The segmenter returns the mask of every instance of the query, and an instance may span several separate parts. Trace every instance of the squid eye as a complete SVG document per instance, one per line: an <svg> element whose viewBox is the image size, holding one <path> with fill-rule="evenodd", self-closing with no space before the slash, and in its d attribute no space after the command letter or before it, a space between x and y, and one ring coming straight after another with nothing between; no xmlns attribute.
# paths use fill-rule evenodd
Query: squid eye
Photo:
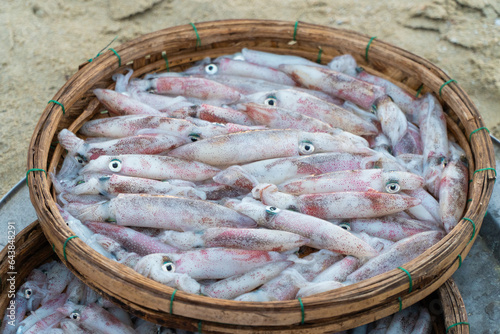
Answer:
<svg viewBox="0 0 500 334"><path fill-rule="evenodd" d="M80 180L78 181L77 181L76 185L79 185L85 183L85 181L84 180Z"/></svg>
<svg viewBox="0 0 500 334"><path fill-rule="evenodd" d="M377 106L374 104L373 103L371 110L372 113L376 115L377 111Z"/></svg>
<svg viewBox="0 0 500 334"><path fill-rule="evenodd" d="M313 144L309 141L304 141L299 144L299 153L305 155L311 154L314 152L315 148Z"/></svg>
<svg viewBox="0 0 500 334"><path fill-rule="evenodd" d="M401 188L397 181L389 181L386 185L385 190L386 188L387 193L395 193L399 192Z"/></svg>
<svg viewBox="0 0 500 334"><path fill-rule="evenodd" d="M188 137L192 140L190 141L195 142L201 139L199 134L191 133L193 134L189 134Z"/></svg>
<svg viewBox="0 0 500 334"><path fill-rule="evenodd" d="M76 157L75 155L75 159L79 164L83 164L84 163L84 159L79 155L77 155Z"/></svg>
<svg viewBox="0 0 500 334"><path fill-rule="evenodd" d="M281 210L278 208L271 206L267 206L266 208L266 212L272 215L278 214Z"/></svg>
<svg viewBox="0 0 500 334"><path fill-rule="evenodd" d="M30 288L26 288L28 289L25 289L24 295L26 299L29 299L32 295L32 289Z"/></svg>
<svg viewBox="0 0 500 334"><path fill-rule="evenodd" d="M175 264L171 261L165 261L162 266L162 268L164 271L171 272L175 272Z"/></svg>
<svg viewBox="0 0 500 334"><path fill-rule="evenodd" d="M347 231L351 231L351 228L349 223L340 223L339 226L340 227L345 230Z"/></svg>
<svg viewBox="0 0 500 334"><path fill-rule="evenodd" d="M74 312L71 313L70 318L74 320L79 321L81 318L81 316L79 312L74 311Z"/></svg>
<svg viewBox="0 0 500 334"><path fill-rule="evenodd" d="M442 164L443 166L443 168L444 166L445 168L448 163L446 157L440 157L439 160L439 164Z"/></svg>
<svg viewBox="0 0 500 334"><path fill-rule="evenodd" d="M277 105L277 99L275 97L271 96L272 97L268 97L264 102L265 105L271 106L273 107Z"/></svg>
<svg viewBox="0 0 500 334"><path fill-rule="evenodd" d="M122 168L122 162L118 159L112 159L110 163L109 164L109 169L113 172L120 172Z"/></svg>
<svg viewBox="0 0 500 334"><path fill-rule="evenodd" d="M218 72L218 68L217 65L213 64L209 64L205 66L205 72L208 74L212 75L217 73Z"/></svg>

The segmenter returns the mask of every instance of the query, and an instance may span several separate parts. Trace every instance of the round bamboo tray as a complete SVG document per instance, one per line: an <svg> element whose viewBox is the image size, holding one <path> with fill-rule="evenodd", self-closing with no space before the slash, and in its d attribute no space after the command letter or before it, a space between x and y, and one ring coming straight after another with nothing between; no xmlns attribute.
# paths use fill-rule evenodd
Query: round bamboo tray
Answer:
<svg viewBox="0 0 500 334"><path fill-rule="evenodd" d="M53 99L65 107L52 102L48 104L33 134L28 155L28 169L41 169L52 172L61 162L63 149L59 146L51 148L60 130L66 128L76 132L84 122L99 115L102 108L92 92L94 88L113 87L112 74L124 71L124 67L133 67L135 77L151 72L168 70L179 71L208 56L214 57L239 51L244 47L276 53L296 55L325 63L340 54L351 53L366 71L388 79L413 94L423 84L423 92L432 92L440 98L448 118L448 127L468 154L470 174L469 201L463 217L455 229L437 244L403 267L410 273L413 286L410 290L409 276L401 270L396 269L356 284L302 299L303 309L298 300L258 303L219 300L178 291L171 305L173 289L143 277L131 269L102 257L77 238L69 241L66 248L67 260L63 255L63 245L73 233L65 224L56 207L50 181L42 171L34 170L28 176L31 200L36 210L43 230L58 255L69 268L86 283L110 298L114 302L144 318L168 326L196 331L201 322L204 332L231 333L251 333L259 331L287 333L322 332L335 332L373 321L399 311L399 297L405 307L425 298L445 282L459 266L459 255L465 259L481 226L496 178L494 152L488 133L476 130L485 126L473 102L456 82L447 83L451 78L436 66L424 59L380 40L354 32L299 22L248 20L228 20L202 23L173 27L145 35L115 48L116 53L108 51L81 67L56 94Z"/></svg>
<svg viewBox="0 0 500 334"><path fill-rule="evenodd" d="M57 258L43 233L39 222L35 221L23 230L17 235L15 240L16 252L16 275L15 286L16 292L23 283L25 279L33 269L39 267L41 264ZM439 289L424 300L423 304L428 307L432 319L434 334L445 334L447 329L454 324L464 322L468 322L467 314L463 300L457 287L452 278L449 278ZM0 253L0 277L3 283L11 276L7 254L8 250L6 246ZM10 287L6 284L1 286L0 295L0 317L4 315L10 301L8 296ZM469 334L469 327L467 325L450 327L449 334Z"/></svg>

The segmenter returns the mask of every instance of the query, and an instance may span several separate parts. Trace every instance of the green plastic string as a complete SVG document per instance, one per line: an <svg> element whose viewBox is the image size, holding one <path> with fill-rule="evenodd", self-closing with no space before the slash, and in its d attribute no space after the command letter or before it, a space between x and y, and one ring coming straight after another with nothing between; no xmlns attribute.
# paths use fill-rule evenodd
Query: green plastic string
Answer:
<svg viewBox="0 0 500 334"><path fill-rule="evenodd" d="M202 333L202 321L200 320L198 324L198 333L202 334L200 333Z"/></svg>
<svg viewBox="0 0 500 334"><path fill-rule="evenodd" d="M166 64L167 73L168 72L170 72L169 66L169 62L165 51L164 50L161 54Z"/></svg>
<svg viewBox="0 0 500 334"><path fill-rule="evenodd" d="M375 36L373 37L371 37L366 47L365 52L365 58L367 62L369 61L368 58L368 54L369 48L374 39L378 38Z"/></svg>
<svg viewBox="0 0 500 334"><path fill-rule="evenodd" d="M477 172L489 170L493 170L495 173L495 178L497 175L497 173L495 169L490 167L491 168L485 168L479 169L475 171L474 170L473 177Z"/></svg>
<svg viewBox="0 0 500 334"><path fill-rule="evenodd" d="M29 169L26 173L26 182L27 186L29 186L28 181L28 174L33 171L43 171L45 174L47 178L47 173L44 169L36 168L32 168L34 169Z"/></svg>
<svg viewBox="0 0 500 334"><path fill-rule="evenodd" d="M52 248L55 253L55 244L52 244Z"/></svg>
<svg viewBox="0 0 500 334"><path fill-rule="evenodd" d="M298 299L301 309L301 323L300 323L301 325L304 324L305 318L305 312L303 303L300 297Z"/></svg>
<svg viewBox="0 0 500 334"><path fill-rule="evenodd" d="M472 199L471 198L466 201L468 202L472 202Z"/></svg>
<svg viewBox="0 0 500 334"><path fill-rule="evenodd" d="M412 291L413 284L412 279L410 274L407 270L402 267L399 267L397 268L403 271L408 275L409 281L409 291L407 292L411 293Z"/></svg>
<svg viewBox="0 0 500 334"><path fill-rule="evenodd" d="M417 90L416 96L417 98L420 94L424 86L422 83Z"/></svg>
<svg viewBox="0 0 500 334"><path fill-rule="evenodd" d="M197 38L196 47L202 46L201 45L201 40L197 30L197 28L196 28L194 23L190 23L194 30Z"/></svg>
<svg viewBox="0 0 500 334"><path fill-rule="evenodd" d="M109 43L101 50L100 50L94 58L88 59L88 62L91 62L102 54L102 52L112 44L118 37L117 35L113 40ZM120 58L118 54L114 51L116 55ZM121 64L121 59L120 62Z"/></svg>
<svg viewBox="0 0 500 334"><path fill-rule="evenodd" d="M457 256L459 260L459 264L458 269L461 267L462 263L462 258L460 254Z"/></svg>
<svg viewBox="0 0 500 334"><path fill-rule="evenodd" d="M296 41L296 37L297 29L299 21L296 21L295 23L293 35L293 41Z"/></svg>
<svg viewBox="0 0 500 334"><path fill-rule="evenodd" d="M469 140L470 143L472 135L473 134L481 130L486 130L489 134L490 132L490 130L488 128L484 127L480 127L480 128L474 130L470 133Z"/></svg>
<svg viewBox="0 0 500 334"><path fill-rule="evenodd" d="M455 79L451 79L449 80L442 85L441 86L439 90L439 95L441 98L441 92L443 88L444 87L452 82L458 82Z"/></svg>
<svg viewBox="0 0 500 334"><path fill-rule="evenodd" d="M403 308L401 307L403 306L402 303L402 298L400 297L398 297L399 305L399 310L400 312Z"/></svg>
<svg viewBox="0 0 500 334"><path fill-rule="evenodd" d="M468 243L470 243L473 239L475 235L476 229L475 223L469 218L464 217L464 218L461 219L466 220L472 223L473 228L473 232L471 238Z"/></svg>
<svg viewBox="0 0 500 334"><path fill-rule="evenodd" d="M109 48L109 50L111 50L118 58L118 64L120 68L121 66L121 58L117 51L112 48Z"/></svg>
<svg viewBox="0 0 500 334"><path fill-rule="evenodd" d="M65 108L63 104L55 100L50 100L49 99L48 104L51 103L51 102L61 106L62 108L63 114L65 114Z"/></svg>
<svg viewBox="0 0 500 334"><path fill-rule="evenodd" d="M323 51L321 47L319 47L319 50L316 62L319 64L321 63L321 59L322 51Z"/></svg>
<svg viewBox="0 0 500 334"><path fill-rule="evenodd" d="M66 247L69 240L73 239L74 238L78 238L78 236L71 236L67 238L63 245L63 255L65 260L67 261Z"/></svg>
<svg viewBox="0 0 500 334"><path fill-rule="evenodd" d="M172 297L171 295L170 306L170 314L173 314L173 303L175 295L178 289L175 289L173 292Z"/></svg>
<svg viewBox="0 0 500 334"><path fill-rule="evenodd" d="M446 329L446 333L448 333L450 329L456 326L461 325L465 325L469 326L469 330L470 328L470 324L467 322L460 322L456 323L452 325L451 325Z"/></svg>

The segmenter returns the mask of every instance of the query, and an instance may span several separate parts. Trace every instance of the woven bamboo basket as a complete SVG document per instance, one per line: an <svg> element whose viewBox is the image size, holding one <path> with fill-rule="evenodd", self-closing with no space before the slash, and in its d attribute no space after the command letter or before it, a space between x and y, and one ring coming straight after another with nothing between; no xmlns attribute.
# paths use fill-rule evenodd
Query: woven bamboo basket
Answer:
<svg viewBox="0 0 500 334"><path fill-rule="evenodd" d="M174 289L145 278L131 269L102 257L77 238L67 240L73 233L65 224L56 207L50 181L41 170L32 170L28 175L31 200L37 212L43 231L59 256L68 267L85 282L121 306L146 319L172 327L197 330L201 320L204 332L230 333L277 332L333 332L370 322L398 311L400 297L405 307L423 299L441 286L459 266L459 255L465 259L481 226L496 177L494 153L491 141L486 131L475 131L485 126L473 102L456 82L447 82L452 78L430 62L395 46L359 33L299 22L248 20L227 20L179 26L148 34L103 53L90 63L83 64L53 98L57 103L48 103L33 134L28 155L28 169L54 170L62 161L63 149L59 146L51 147L61 129L68 128L75 132L89 119L100 116L102 108L92 92L93 88L113 87L112 74L124 71L125 67L133 67L135 76L158 71L179 71L208 56L215 57L240 51L243 47L282 54L297 55L324 63L341 54L350 53L366 71L390 80L413 94L422 85L422 92L432 92L440 98L447 116L449 130L453 132L468 155L470 174L469 201L463 217L455 229L437 244L412 261L404 265L411 277L401 270L396 269L356 284L302 299L303 308L298 300L258 303L219 300L178 291L172 304L171 300ZM64 242L67 259L62 255Z"/></svg>
<svg viewBox="0 0 500 334"><path fill-rule="evenodd" d="M43 234L42 229L38 221L35 221L23 230L16 236L15 243L16 253L15 278L15 290L17 291L31 271L46 262L57 259L57 257L53 251L51 246ZM424 298L423 304L428 307L432 319L434 334L445 334L447 328L455 324L468 322L467 314L463 300L457 287L452 278L449 278L440 288L425 299ZM7 254L8 250L6 246L0 253L0 277L2 282L6 282L13 275L7 274L11 271ZM0 292L0 315L3 317L10 301L8 296L10 288L10 284L2 284ZM469 334L469 327L466 325L458 325L450 328L448 334Z"/></svg>

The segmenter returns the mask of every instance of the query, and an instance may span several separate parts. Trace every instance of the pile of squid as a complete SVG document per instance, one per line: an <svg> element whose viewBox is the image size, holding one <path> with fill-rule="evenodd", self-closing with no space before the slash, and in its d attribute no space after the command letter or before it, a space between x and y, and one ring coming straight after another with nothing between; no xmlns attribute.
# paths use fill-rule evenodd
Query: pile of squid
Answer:
<svg viewBox="0 0 500 334"><path fill-rule="evenodd" d="M6 334L138 334L187 334L191 332L163 327L133 316L99 295L77 278L60 262L53 261L44 264L32 271L16 293L13 299L15 307L6 310L1 326L1 333ZM432 325L432 320L428 309L422 306L414 305L396 314L350 331L342 332L337 334L350 333L354 334L369 333L406 333L407 328L414 331L408 333L420 334L429 333Z"/></svg>
<svg viewBox="0 0 500 334"><path fill-rule="evenodd" d="M437 98L429 93L417 98L391 82L362 70L351 55L338 56L325 66L295 56L279 55L244 49L241 53L204 60L183 72L151 74L142 79L131 79L134 71L115 75L115 90L95 89L94 93L108 112L84 124L76 135L65 129L58 134L59 142L68 152L59 171L52 175L62 216L76 235L101 254L117 261L154 280L183 291L219 298L247 301L275 301L307 296L352 284L396 268L413 259L436 243L458 223L466 204L468 172L464 151L447 132L445 115Z"/></svg>

